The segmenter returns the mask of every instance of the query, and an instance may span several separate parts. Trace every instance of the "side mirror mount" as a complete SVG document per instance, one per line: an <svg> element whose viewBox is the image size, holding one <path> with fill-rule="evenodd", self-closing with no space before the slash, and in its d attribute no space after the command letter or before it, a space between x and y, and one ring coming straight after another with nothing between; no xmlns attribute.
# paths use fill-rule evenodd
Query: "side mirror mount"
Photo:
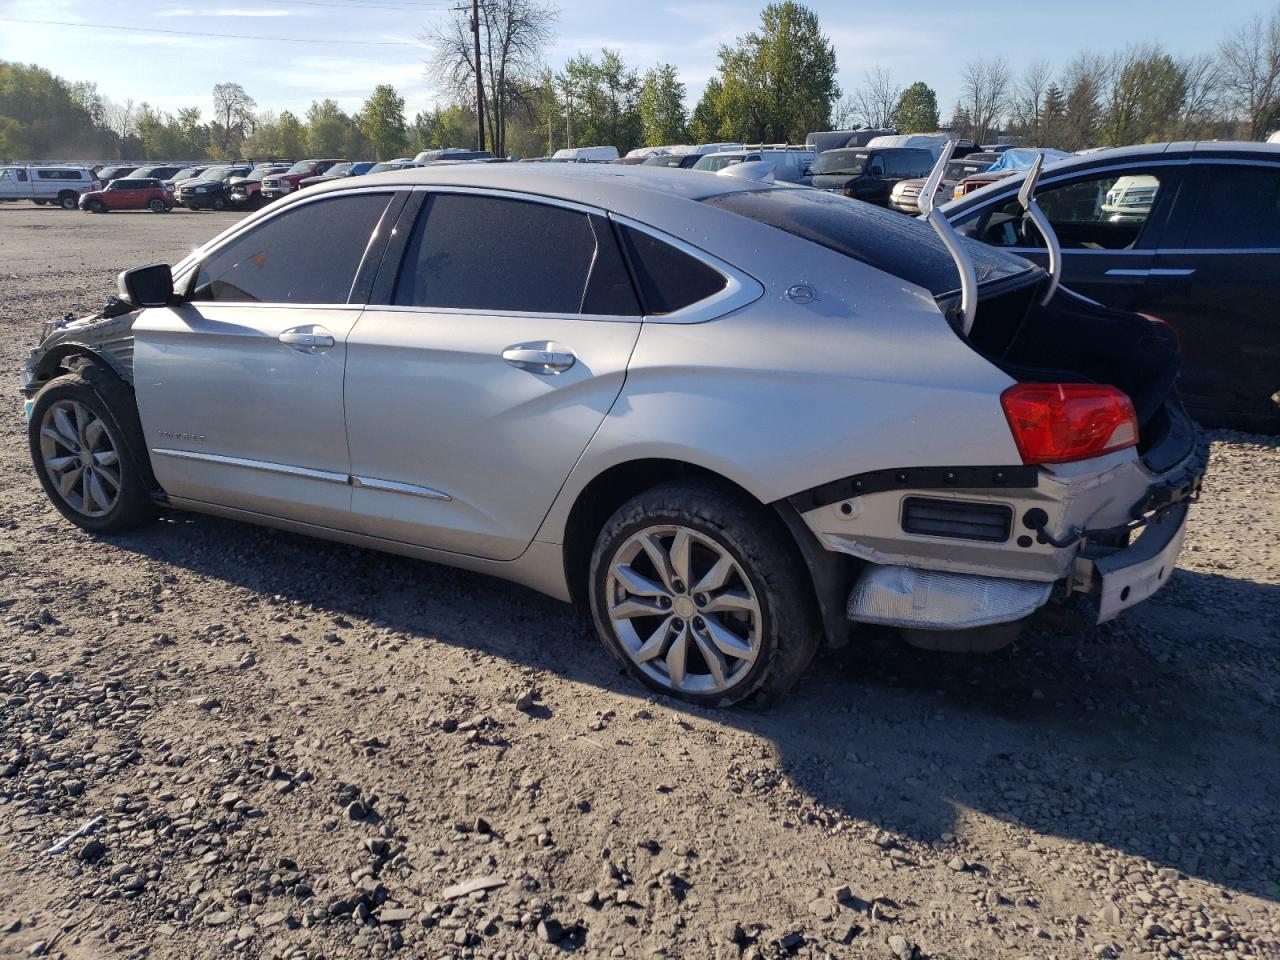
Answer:
<svg viewBox="0 0 1280 960"><path fill-rule="evenodd" d="M123 271L118 278L118 287L121 298L139 308L149 308L176 305L172 273L169 264L155 263Z"/></svg>

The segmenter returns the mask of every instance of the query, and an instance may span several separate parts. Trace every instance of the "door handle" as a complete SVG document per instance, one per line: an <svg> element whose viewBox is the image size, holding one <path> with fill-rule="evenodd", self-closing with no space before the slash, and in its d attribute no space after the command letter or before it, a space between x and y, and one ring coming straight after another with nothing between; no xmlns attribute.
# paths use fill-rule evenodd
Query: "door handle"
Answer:
<svg viewBox="0 0 1280 960"><path fill-rule="evenodd" d="M301 352L315 353L332 348L336 342L335 338L329 331L317 325L307 325L286 330L279 334L278 340L282 343Z"/></svg>
<svg viewBox="0 0 1280 960"><path fill-rule="evenodd" d="M541 375L557 375L571 368L576 363L576 356L563 345L550 341L517 344L507 348L502 352L502 360L519 369Z"/></svg>

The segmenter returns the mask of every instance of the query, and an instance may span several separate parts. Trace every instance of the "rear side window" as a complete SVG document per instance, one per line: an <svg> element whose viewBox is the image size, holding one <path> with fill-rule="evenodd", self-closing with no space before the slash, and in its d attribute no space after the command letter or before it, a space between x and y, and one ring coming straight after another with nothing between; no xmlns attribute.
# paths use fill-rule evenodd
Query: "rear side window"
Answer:
<svg viewBox="0 0 1280 960"><path fill-rule="evenodd" d="M1253 249L1280 248L1280 169L1249 166L1208 167L1200 171L1196 202L1185 244L1190 249Z"/></svg>
<svg viewBox="0 0 1280 960"><path fill-rule="evenodd" d="M673 313L719 292L725 288L727 280L724 275L692 256L667 243L639 230L623 227L622 232L628 255L637 280L646 315L661 315Z"/></svg>
<svg viewBox="0 0 1280 960"><path fill-rule="evenodd" d="M609 223L602 218L557 206L518 199L460 194L438 194L431 198L415 226L392 300L398 305L491 312L523 312L575 315L637 316L641 312Z"/></svg>
<svg viewBox="0 0 1280 960"><path fill-rule="evenodd" d="M72 170L36 170L38 179L61 180L68 180L77 181L82 179L80 171Z"/></svg>
<svg viewBox="0 0 1280 960"><path fill-rule="evenodd" d="M273 217L237 237L202 261L197 270L193 299L218 302L267 303L345 304L348 298L365 249L392 195L385 193L361 193L304 204Z"/></svg>

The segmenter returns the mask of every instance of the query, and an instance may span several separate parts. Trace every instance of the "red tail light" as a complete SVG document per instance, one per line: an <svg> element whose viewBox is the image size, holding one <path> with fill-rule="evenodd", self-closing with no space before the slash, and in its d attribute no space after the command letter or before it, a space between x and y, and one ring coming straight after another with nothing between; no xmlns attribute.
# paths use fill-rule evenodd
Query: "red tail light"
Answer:
<svg viewBox="0 0 1280 960"><path fill-rule="evenodd" d="M1138 438L1138 426L1132 402L1127 395L1113 386L1092 384L1022 383L1010 387L1002 394L1001 401L1024 464L1059 463L1086 459L1136 445Z"/></svg>

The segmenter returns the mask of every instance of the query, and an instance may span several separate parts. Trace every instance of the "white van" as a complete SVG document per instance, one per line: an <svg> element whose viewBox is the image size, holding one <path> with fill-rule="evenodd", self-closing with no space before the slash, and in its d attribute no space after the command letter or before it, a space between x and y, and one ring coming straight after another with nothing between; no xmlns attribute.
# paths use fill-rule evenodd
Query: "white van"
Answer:
<svg viewBox="0 0 1280 960"><path fill-rule="evenodd" d="M881 148L913 148L930 150L936 159L940 154L943 148L951 138L944 134L915 134L911 135L903 135L881 136L873 138L866 144L866 149Z"/></svg>
<svg viewBox="0 0 1280 960"><path fill-rule="evenodd" d="M619 152L615 146L591 146L587 147L564 148L557 150L550 159L559 162L611 162L619 158Z"/></svg>
<svg viewBox="0 0 1280 960"><path fill-rule="evenodd" d="M80 194L101 188L90 168L70 166L1 166L0 171L0 201L30 200L38 205L53 204L68 210L77 210Z"/></svg>

